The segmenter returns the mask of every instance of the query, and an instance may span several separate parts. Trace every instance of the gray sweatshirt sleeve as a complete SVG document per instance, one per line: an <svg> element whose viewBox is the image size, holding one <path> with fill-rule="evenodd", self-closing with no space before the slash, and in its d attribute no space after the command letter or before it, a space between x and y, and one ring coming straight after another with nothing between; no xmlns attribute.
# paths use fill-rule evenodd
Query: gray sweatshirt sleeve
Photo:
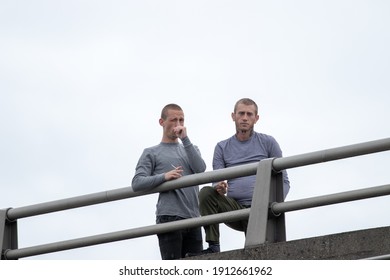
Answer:
<svg viewBox="0 0 390 280"><path fill-rule="evenodd" d="M170 163L163 163L166 151L162 150L157 150L161 148L154 149L155 150L149 148L145 149L140 158L137 164L135 174L132 180L132 187L135 192L140 191L147 191L156 187L165 182L165 171L173 169ZM181 152L178 151L176 156L185 161L191 171L189 174L199 173L205 171L206 165L200 154L200 152L198 148L192 144L188 137L185 137L182 141L184 149L180 148ZM160 158L156 158L157 155Z"/></svg>
<svg viewBox="0 0 390 280"><path fill-rule="evenodd" d="M134 176L132 180L132 187L135 192L140 191L145 191L150 190L159 185L165 182L164 174L159 174L153 175L153 168L155 165L155 160L152 154L149 153L147 149L145 149L138 162L136 167L136 171Z"/></svg>
<svg viewBox="0 0 390 280"><path fill-rule="evenodd" d="M182 142L189 160L189 164L194 174L195 173L200 173L205 171L206 169L206 165L204 161L201 156L200 150L194 145L193 145L188 137L182 138Z"/></svg>

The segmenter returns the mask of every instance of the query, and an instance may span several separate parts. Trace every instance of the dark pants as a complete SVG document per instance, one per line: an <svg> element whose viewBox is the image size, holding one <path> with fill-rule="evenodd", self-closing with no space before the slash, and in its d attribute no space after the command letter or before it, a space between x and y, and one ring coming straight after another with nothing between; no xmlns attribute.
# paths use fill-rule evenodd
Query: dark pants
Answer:
<svg viewBox="0 0 390 280"><path fill-rule="evenodd" d="M184 258L187 253L200 253L203 249L203 243L202 238L201 227L194 228L184 229L162 234L158 234L159 245L160 249L161 256L163 260L171 260L175 259ZM182 220L183 218L176 216L158 216L156 220L157 224L170 222L175 221Z"/></svg>
<svg viewBox="0 0 390 280"><path fill-rule="evenodd" d="M200 191L199 195L200 211L202 216L226 212L243 209L250 207L251 206L244 206L240 204L235 200L231 198L224 195L220 195L213 187L203 187ZM219 228L219 224L212 225L206 226L204 227L207 242L219 242L220 236ZM248 219L236 222L226 223L227 226L236 230L246 232L248 223Z"/></svg>

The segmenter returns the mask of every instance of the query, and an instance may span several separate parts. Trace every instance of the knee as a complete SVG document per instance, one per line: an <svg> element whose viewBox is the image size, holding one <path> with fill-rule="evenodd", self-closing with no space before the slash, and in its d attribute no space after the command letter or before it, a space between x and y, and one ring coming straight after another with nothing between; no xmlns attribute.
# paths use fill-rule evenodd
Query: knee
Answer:
<svg viewBox="0 0 390 280"><path fill-rule="evenodd" d="M202 204L206 201L208 200L216 194L216 192L214 188L209 186L208 187L204 187L200 190L199 195L199 203Z"/></svg>
<svg viewBox="0 0 390 280"><path fill-rule="evenodd" d="M218 213L218 194L213 187L204 187L200 190L199 195L199 206L200 214L203 216L214 214Z"/></svg>

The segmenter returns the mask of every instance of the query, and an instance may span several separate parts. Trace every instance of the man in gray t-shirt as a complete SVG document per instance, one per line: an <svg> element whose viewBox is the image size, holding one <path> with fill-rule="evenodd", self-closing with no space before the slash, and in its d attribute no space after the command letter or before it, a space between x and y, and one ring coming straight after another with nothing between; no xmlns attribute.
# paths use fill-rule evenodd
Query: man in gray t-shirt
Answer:
<svg viewBox="0 0 390 280"><path fill-rule="evenodd" d="M259 118L257 104L251 99L245 98L240 100L236 103L232 117L236 127L236 134L229 138L218 143L215 148L213 159L213 170L249 163L257 162L263 159L277 157L282 157L282 152L276 140L271 136L254 131L254 126L257 122ZM254 175L214 183L212 187L205 187L200 190L199 198L200 200L200 211L202 216L242 209L250 207L251 205L256 176ZM204 254L218 252L220 251L220 240L219 225L215 225L205 226L206 240L210 247L200 253ZM226 225L238 230L246 231L247 225L247 221L241 221L232 223ZM287 194L290 187L287 172L283 170L283 184L284 198Z"/></svg>
<svg viewBox="0 0 390 280"><path fill-rule="evenodd" d="M163 134L161 143L155 146L144 149L136 167L136 171L132 181L132 187L135 192L149 190L154 188L167 181L176 179L186 175L204 172L206 168L205 163L201 156L199 149L191 143L184 125L184 114L182 109L177 104L168 104L163 108L159 122L163 129ZM156 223L162 223L200 216L199 209L199 186L193 186L164 192L159 194L156 210ZM202 240L201 227L176 231L158 235L160 250L162 259L176 259L185 257L186 253L198 253L203 249Z"/></svg>

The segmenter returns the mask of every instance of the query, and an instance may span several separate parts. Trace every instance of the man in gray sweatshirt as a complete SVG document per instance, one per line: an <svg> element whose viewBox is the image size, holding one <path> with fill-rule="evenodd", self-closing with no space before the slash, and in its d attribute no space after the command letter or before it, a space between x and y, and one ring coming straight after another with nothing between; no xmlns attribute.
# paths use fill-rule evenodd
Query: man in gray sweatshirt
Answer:
<svg viewBox="0 0 390 280"><path fill-rule="evenodd" d="M136 171L132 181L132 187L135 192L149 190L154 188L167 181L174 180L186 175L204 172L206 168L206 165L197 146L192 144L187 134L187 130L184 124L184 113L181 107L175 104L168 104L163 108L159 122L163 130L162 140L158 145L144 149L136 167ZM192 186L160 193L158 199L156 210L156 223L162 223L196 217L200 217L199 208L199 186ZM158 235L161 256L163 260L170 259L176 259L185 257L186 253L198 253L203 249L202 240L201 227L186 229Z"/></svg>

